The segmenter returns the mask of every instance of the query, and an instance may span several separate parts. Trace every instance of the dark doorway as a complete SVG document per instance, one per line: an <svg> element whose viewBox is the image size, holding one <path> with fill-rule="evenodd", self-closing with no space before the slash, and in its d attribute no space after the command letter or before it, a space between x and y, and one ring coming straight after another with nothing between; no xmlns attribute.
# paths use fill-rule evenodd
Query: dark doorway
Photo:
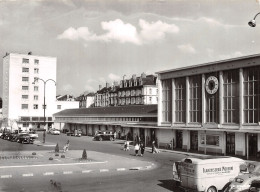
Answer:
<svg viewBox="0 0 260 192"><path fill-rule="evenodd" d="M139 129L140 137L141 141L145 141L145 131L144 130L146 129L141 128Z"/></svg>
<svg viewBox="0 0 260 192"><path fill-rule="evenodd" d="M249 151L249 156L252 157L256 157L257 155L257 134L250 134L249 132L248 137L249 140L248 141L249 147L248 145Z"/></svg>
<svg viewBox="0 0 260 192"><path fill-rule="evenodd" d="M226 133L226 154L229 155L235 155L235 133Z"/></svg>
<svg viewBox="0 0 260 192"><path fill-rule="evenodd" d="M198 151L198 131L190 131L190 149L193 151Z"/></svg>
<svg viewBox="0 0 260 192"><path fill-rule="evenodd" d="M182 149L183 141L183 132L181 131L176 131L176 148L178 149Z"/></svg>

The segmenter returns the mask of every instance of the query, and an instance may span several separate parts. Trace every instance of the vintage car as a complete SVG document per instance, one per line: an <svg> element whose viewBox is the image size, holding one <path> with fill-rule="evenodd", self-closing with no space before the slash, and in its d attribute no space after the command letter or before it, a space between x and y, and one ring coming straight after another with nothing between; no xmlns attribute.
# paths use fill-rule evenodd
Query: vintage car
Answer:
<svg viewBox="0 0 260 192"><path fill-rule="evenodd" d="M234 178L229 185L224 191L225 192L246 192L250 190L252 191L257 190L256 187L253 189L254 185L252 186L253 182L256 186L258 184L258 189L260 184L257 182L260 182L260 174L258 173L245 173L247 174L242 174Z"/></svg>
<svg viewBox="0 0 260 192"><path fill-rule="evenodd" d="M20 143L28 143L31 144L29 143L33 144L34 140L35 139L31 138L29 134L26 134L22 133L24 134L19 134L17 137L17 142Z"/></svg>
<svg viewBox="0 0 260 192"><path fill-rule="evenodd" d="M60 135L60 131L56 129L50 129L49 132L50 134L55 135Z"/></svg>
<svg viewBox="0 0 260 192"><path fill-rule="evenodd" d="M109 140L112 141L114 140L114 133L113 135L112 131L98 131L94 136L94 138L93 139L97 141Z"/></svg>
<svg viewBox="0 0 260 192"><path fill-rule="evenodd" d="M29 134L31 138L36 139L39 137L37 133L34 131L30 131Z"/></svg>

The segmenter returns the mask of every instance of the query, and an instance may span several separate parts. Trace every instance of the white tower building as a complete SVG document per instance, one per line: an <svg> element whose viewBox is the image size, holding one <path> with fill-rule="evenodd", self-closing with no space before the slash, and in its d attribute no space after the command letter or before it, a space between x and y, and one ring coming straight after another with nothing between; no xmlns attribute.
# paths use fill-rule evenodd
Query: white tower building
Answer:
<svg viewBox="0 0 260 192"><path fill-rule="evenodd" d="M46 108L45 109L46 124L45 128L53 125L52 114L57 111L56 100L56 69L57 59L54 57L35 56L30 53L26 54L21 54L11 53L5 55L3 58L3 75L1 80L2 88L3 109L2 107L4 121L7 122L5 126L9 126L13 129L21 128L23 130L28 130L31 128L44 128L44 95ZM45 95L44 92L44 87L45 89Z"/></svg>

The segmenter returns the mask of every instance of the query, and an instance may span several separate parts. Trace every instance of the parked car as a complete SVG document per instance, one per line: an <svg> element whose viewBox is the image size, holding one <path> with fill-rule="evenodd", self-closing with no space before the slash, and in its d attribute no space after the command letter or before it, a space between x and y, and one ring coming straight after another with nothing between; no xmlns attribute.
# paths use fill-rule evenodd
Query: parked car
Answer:
<svg viewBox="0 0 260 192"><path fill-rule="evenodd" d="M253 185L257 185L258 184L258 188L260 187L260 174L258 173L245 173L247 174L243 174L239 175L232 180L229 186L224 192L247 192L250 190L248 189L252 190L254 189L249 189L252 187L252 183L256 183ZM257 183L258 181L259 183ZM255 187L256 189L256 186Z"/></svg>
<svg viewBox="0 0 260 192"><path fill-rule="evenodd" d="M38 138L38 134L34 131L30 131L29 134L31 138L36 139Z"/></svg>
<svg viewBox="0 0 260 192"><path fill-rule="evenodd" d="M253 180L249 189L249 192L260 192L260 180L255 180L254 182Z"/></svg>
<svg viewBox="0 0 260 192"><path fill-rule="evenodd" d="M53 135L60 135L60 131L56 129L50 129L49 133Z"/></svg>
<svg viewBox="0 0 260 192"><path fill-rule="evenodd" d="M29 136L31 135L27 134L19 134L17 137L17 142L20 143L29 143L29 144L34 142L34 139Z"/></svg>
<svg viewBox="0 0 260 192"><path fill-rule="evenodd" d="M80 131L82 130L74 130L74 132L71 132L71 136L81 137L82 132Z"/></svg>
<svg viewBox="0 0 260 192"><path fill-rule="evenodd" d="M99 141L108 140L113 141L114 139L114 133L113 135L112 131L108 131L102 132L104 131L98 131L95 135L93 139Z"/></svg>

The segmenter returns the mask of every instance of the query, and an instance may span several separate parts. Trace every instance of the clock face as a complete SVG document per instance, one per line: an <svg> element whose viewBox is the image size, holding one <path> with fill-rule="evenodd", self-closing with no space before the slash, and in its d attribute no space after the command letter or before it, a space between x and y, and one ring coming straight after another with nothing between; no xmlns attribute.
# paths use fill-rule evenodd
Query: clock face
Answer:
<svg viewBox="0 0 260 192"><path fill-rule="evenodd" d="M207 93L211 94L215 94L217 92L219 84L218 85L218 80L215 76L211 76L209 77L208 77L205 84Z"/></svg>

